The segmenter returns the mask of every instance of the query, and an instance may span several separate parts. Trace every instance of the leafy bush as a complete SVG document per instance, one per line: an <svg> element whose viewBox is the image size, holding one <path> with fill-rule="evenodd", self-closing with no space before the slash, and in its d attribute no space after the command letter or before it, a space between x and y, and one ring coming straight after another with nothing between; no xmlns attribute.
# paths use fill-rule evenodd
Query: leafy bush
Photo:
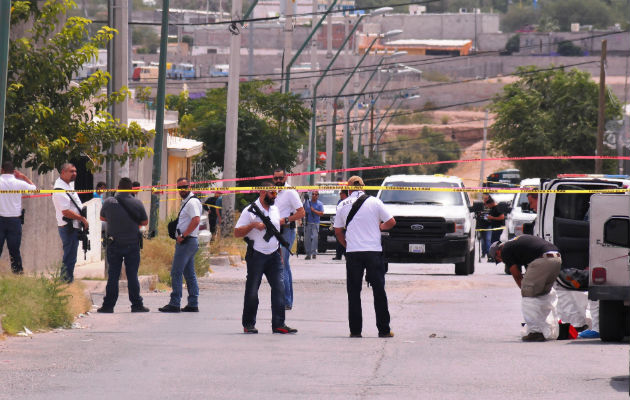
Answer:
<svg viewBox="0 0 630 400"><path fill-rule="evenodd" d="M520 36L521 35L517 34L509 38L509 39L506 43L505 49L506 53L510 54L519 52L520 50Z"/></svg>
<svg viewBox="0 0 630 400"><path fill-rule="evenodd" d="M583 53L582 48L574 44L573 42L569 41L563 41L558 44L558 53L563 56L579 56L583 55Z"/></svg>
<svg viewBox="0 0 630 400"><path fill-rule="evenodd" d="M50 279L44 276L36 277L8 275L0 276L0 315L4 315L2 322L3 329L10 334L16 334L25 327L34 331L44 329L70 326L74 317L70 311L69 304L71 295L66 292L67 285L60 279L58 272Z"/></svg>

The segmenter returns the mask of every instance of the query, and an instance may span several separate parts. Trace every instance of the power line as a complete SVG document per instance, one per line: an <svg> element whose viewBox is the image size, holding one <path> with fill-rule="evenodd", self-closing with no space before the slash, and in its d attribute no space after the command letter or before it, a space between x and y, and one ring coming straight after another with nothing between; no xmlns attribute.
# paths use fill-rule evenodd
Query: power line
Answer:
<svg viewBox="0 0 630 400"><path fill-rule="evenodd" d="M376 64L371 64L360 67L361 72L367 72L372 71L377 68L387 69L388 66L395 66L399 64L414 66L430 65L450 61L456 61L499 54L502 50L479 52L467 55L438 57L430 59L411 60ZM283 82L287 79L279 78L269 78L261 79L260 76L283 76L283 73L275 73L252 74L242 74L238 76L241 78L256 78L250 81L260 81ZM292 72L291 81L295 80L317 78L321 76L322 69L314 70ZM574 39L564 40L570 42L588 40L600 37L615 35L630 32L626 31L607 32ZM340 67L330 68L326 76L344 75L356 67ZM208 79L212 83L227 84L227 80L218 80L225 77L218 77L206 76L199 79ZM535 45L521 47L521 49L533 48L540 47ZM543 46L550 47L557 44L554 43L548 43ZM146 82L157 81L154 77ZM583 64L599 62L594 60ZM583 63L578 63L574 65L580 65Z"/></svg>

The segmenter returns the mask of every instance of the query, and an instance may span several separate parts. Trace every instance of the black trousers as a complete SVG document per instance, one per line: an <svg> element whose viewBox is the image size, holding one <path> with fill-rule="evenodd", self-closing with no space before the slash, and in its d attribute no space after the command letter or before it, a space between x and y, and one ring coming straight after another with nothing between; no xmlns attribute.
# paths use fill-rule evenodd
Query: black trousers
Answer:
<svg viewBox="0 0 630 400"><path fill-rule="evenodd" d="M143 306L143 299L140 294L140 288L138 274L140 259L140 249L139 244L118 244L114 242L107 247L108 269L108 281L106 287L106 294L103 300L103 307L115 307L119 293L119 280L123 263L124 261L128 285L128 294L132 307L139 307Z"/></svg>
<svg viewBox="0 0 630 400"><path fill-rule="evenodd" d="M351 334L360 334L362 331L362 319L361 294L364 272L366 272L366 279L372 286L374 302L374 307L376 315L376 323L379 333L390 333L390 316L388 308L387 296L385 290L385 265L382 252L367 252L346 252L347 291L348 295L348 303L349 325Z"/></svg>

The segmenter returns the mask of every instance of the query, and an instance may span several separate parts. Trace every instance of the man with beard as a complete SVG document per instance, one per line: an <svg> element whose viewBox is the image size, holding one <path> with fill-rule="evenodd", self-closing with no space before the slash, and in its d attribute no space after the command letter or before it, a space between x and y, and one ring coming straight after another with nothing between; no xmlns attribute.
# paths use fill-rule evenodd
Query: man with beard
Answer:
<svg viewBox="0 0 630 400"><path fill-rule="evenodd" d="M190 185L187 178L182 177L177 180L177 187L182 198L182 203L179 214L177 226L176 246L171 271L172 289L170 302L166 306L159 308L159 312L198 312L198 302L199 290L196 277L194 263L194 257L198 248L198 237L200 217L202 212L202 205L200 201L190 190ZM188 294L188 302L186 307L180 309L180 305L182 296L182 276L186 279Z"/></svg>
<svg viewBox="0 0 630 400"><path fill-rule="evenodd" d="M285 319L284 286L283 281L281 259L278 239L272 235L266 239L267 228L261 216L268 218L267 223L273 224L278 231L280 227L280 215L278 209L274 204L277 195L275 191L261 190L256 201L244 209L234 229L234 236L238 238L245 238L248 243L248 249L246 257L247 267L247 273L242 322L244 333L249 334L257 334L258 330L255 326L259 301L258 292L264 273L271 288L272 332L281 334L297 333L296 329L286 326ZM268 187L272 186L272 182L263 182L262 186Z"/></svg>
<svg viewBox="0 0 630 400"><path fill-rule="evenodd" d="M306 214L299 195L297 191L293 189L280 190L275 203L279 211L281 222L281 233L290 246L292 246L296 236L295 227L295 220L301 220ZM282 253L285 307L286 310L292 310L293 298L292 275L289 262L290 254L288 249L281 247ZM282 187L286 186L287 178L286 171L282 168L277 168L273 174L273 181L276 186Z"/></svg>

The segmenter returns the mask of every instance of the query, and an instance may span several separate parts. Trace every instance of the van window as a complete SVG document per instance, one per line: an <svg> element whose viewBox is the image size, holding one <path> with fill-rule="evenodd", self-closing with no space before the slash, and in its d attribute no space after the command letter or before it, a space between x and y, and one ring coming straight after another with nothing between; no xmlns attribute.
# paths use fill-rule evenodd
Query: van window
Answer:
<svg viewBox="0 0 630 400"><path fill-rule="evenodd" d="M394 190L383 190L380 196L380 200L387 204L430 204L450 206L451 205L463 205L463 196L461 192L437 191L416 191ZM459 184L448 182L387 182L383 186L394 187L414 187L437 188L459 188Z"/></svg>
<svg viewBox="0 0 630 400"><path fill-rule="evenodd" d="M587 220L587 215L590 205L590 198L593 193L558 193L556 197L554 216L560 218L585 221L583 220ZM582 185L567 184L565 185L560 185L556 188L559 190L600 190L609 189L617 187L616 185Z"/></svg>

